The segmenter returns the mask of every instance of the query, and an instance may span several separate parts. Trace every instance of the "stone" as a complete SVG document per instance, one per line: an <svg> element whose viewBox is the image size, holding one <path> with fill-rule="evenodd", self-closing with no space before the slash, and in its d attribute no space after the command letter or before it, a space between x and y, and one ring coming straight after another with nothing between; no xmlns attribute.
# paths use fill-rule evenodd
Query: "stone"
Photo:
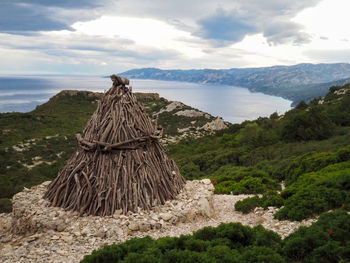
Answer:
<svg viewBox="0 0 350 263"><path fill-rule="evenodd" d="M57 222L56 229L59 233L60 232L64 231L66 227L66 225L64 221L62 220L60 220Z"/></svg>
<svg viewBox="0 0 350 263"><path fill-rule="evenodd" d="M119 210L115 210L114 215L115 217L119 217L122 213L122 209L117 209Z"/></svg>
<svg viewBox="0 0 350 263"><path fill-rule="evenodd" d="M104 238L106 235L106 231L103 229L102 229L98 231L94 234L95 237Z"/></svg>
<svg viewBox="0 0 350 263"><path fill-rule="evenodd" d="M227 128L227 126L224 121L220 118L219 117L214 120L205 124L201 129L208 131L214 131L221 130Z"/></svg>
<svg viewBox="0 0 350 263"><path fill-rule="evenodd" d="M203 179L201 182L207 185L211 184L211 180L209 179Z"/></svg>
<svg viewBox="0 0 350 263"><path fill-rule="evenodd" d="M144 222L139 225L139 230L142 232L146 232L150 230L151 228L151 224L147 222Z"/></svg>
<svg viewBox="0 0 350 263"><path fill-rule="evenodd" d="M130 222L129 226L127 227L132 231L138 231L139 229L139 224L135 222Z"/></svg>
<svg viewBox="0 0 350 263"><path fill-rule="evenodd" d="M191 118L196 117L200 117L204 115L204 113L200 111L194 110L183 110L176 112L175 115L180 116L190 117Z"/></svg>
<svg viewBox="0 0 350 263"><path fill-rule="evenodd" d="M163 225L160 223L158 222L154 224L154 228L159 230L160 228L161 230Z"/></svg>
<svg viewBox="0 0 350 263"><path fill-rule="evenodd" d="M90 231L91 230L87 227L86 227L82 229L81 234L85 236L87 236L91 234Z"/></svg>
<svg viewBox="0 0 350 263"><path fill-rule="evenodd" d="M178 223L179 219L177 216L173 216L169 221L169 223L174 225Z"/></svg>
<svg viewBox="0 0 350 263"><path fill-rule="evenodd" d="M160 219L161 217L164 221L168 221L174 216L172 214L168 213L161 213L160 215Z"/></svg>
<svg viewBox="0 0 350 263"><path fill-rule="evenodd" d="M202 197L202 198L199 199L198 204L198 211L202 216L211 217L211 212L210 205L207 199Z"/></svg>

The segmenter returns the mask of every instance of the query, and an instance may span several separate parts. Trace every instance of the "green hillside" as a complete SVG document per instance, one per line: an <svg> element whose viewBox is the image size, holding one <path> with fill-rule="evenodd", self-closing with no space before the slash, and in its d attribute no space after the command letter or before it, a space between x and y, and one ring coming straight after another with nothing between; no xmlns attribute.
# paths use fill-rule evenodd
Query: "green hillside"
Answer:
<svg viewBox="0 0 350 263"><path fill-rule="evenodd" d="M215 185L215 193L230 194L251 193L262 194L235 203L235 209L246 213L258 206L266 208L270 206L283 207L274 215L278 219L299 220L321 214L318 220L309 227L301 227L283 240L274 232L265 230L261 225L253 228L236 223L222 224L217 227L206 227L190 235L183 235L179 237L165 237L154 240L149 237L132 239L123 243L106 246L84 257L83 262L225 262L350 262L350 212L345 212L350 210L350 84L339 87L331 87L329 93L323 98L307 104L303 102L283 116L273 114L268 118L264 118L235 125L214 135L204 137L194 140L188 140L169 146L170 154L176 161L185 177L189 179L209 177ZM285 182L286 188L281 192L281 181Z"/></svg>
<svg viewBox="0 0 350 263"><path fill-rule="evenodd" d="M127 262L192 262L196 260L206 262L318 262L322 259L328 259L323 262L346 262L350 259L349 244L349 232L350 188L350 84L342 86L333 86L325 97L306 103L302 102L294 109L281 116L275 113L268 117L233 125L226 129L197 138L187 138L178 143L167 145L170 155L175 159L185 179L209 178L214 182L216 194L257 194L256 196L237 202L235 208L246 214L259 206L265 208L272 206L283 207L274 215L278 219L285 219L293 221L321 215L320 219L310 227L301 228L282 241L278 235L259 227L252 228L244 227L239 224L224 224L216 228L206 228L191 235L178 238L165 238L157 240L145 239L133 239L122 244L106 247L85 258L83 262L113 262L120 260ZM2 212L11 210L10 196L23 189L53 178L77 148L73 133L80 132L96 107L100 94L88 92L64 91L29 113L10 113L0 114L0 199L0 208ZM168 132L167 136L177 135L179 122L181 127L191 126L195 119L176 116L176 110L193 109L185 105L170 111L162 111L172 103L154 94L138 94L138 99L144 103L147 112L153 119L156 113L162 112L158 119ZM214 118L199 116L195 121L201 127L205 121L210 121ZM285 189L281 189L281 182L285 182ZM330 210L337 210L332 213L323 213Z"/></svg>
<svg viewBox="0 0 350 263"><path fill-rule="evenodd" d="M207 177L217 181L214 192L223 194L238 193L263 194L263 198L255 197L237 203L236 209L248 212L258 206L285 206L275 216L279 219L299 220L316 215L333 208L342 207L350 209L350 94L350 84L340 87L332 87L327 95L322 100L314 100L308 104L302 102L294 109L281 116L273 114L268 118L260 118L254 121L248 121L239 125L235 125L212 136L208 136L192 141L185 141L169 147L169 151L179 166L183 175L187 178L193 179ZM277 193L281 188L279 182L285 181L287 187L278 195Z"/></svg>

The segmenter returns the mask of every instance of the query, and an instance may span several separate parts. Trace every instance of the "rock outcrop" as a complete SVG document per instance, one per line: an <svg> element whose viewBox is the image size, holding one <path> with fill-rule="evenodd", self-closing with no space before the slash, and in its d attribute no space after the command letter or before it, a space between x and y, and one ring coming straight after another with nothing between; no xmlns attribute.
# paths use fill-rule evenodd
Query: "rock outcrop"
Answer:
<svg viewBox="0 0 350 263"><path fill-rule="evenodd" d="M175 225L180 222L187 222L214 217L215 214L213 204L213 192L214 188L209 179L205 179L201 181L187 181L183 191L179 194L175 200L167 201L164 205L156 206L150 212L140 210L136 213L129 212L127 215L123 215L121 210L116 210L113 216L107 217L95 217L97 216L79 217L78 212L66 211L62 208L52 207L48 201L42 198L50 182L45 182L40 185L27 189L17 194L13 198L13 206L11 232L14 234L26 235L46 232L50 230L60 232L64 231L73 232L80 231L86 223L87 218L91 219L91 224L90 229L98 231L102 227L115 227L129 233L141 229L145 232L152 229L156 229L165 228L169 225ZM102 222L99 227L97 222ZM106 232L115 231L112 229Z"/></svg>

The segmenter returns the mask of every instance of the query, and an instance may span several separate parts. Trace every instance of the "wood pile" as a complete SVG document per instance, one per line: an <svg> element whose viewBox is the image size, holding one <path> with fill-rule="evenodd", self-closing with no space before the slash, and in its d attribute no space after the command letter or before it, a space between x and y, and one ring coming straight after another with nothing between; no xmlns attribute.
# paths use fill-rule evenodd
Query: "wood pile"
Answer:
<svg viewBox="0 0 350 263"><path fill-rule="evenodd" d="M113 86L102 97L95 112L82 133L76 135L78 146L77 152L73 155L52 183L48 187L45 197L55 206L77 211L82 215L100 215L104 216L111 215L117 210L122 210L123 215L129 211L137 212L139 208L147 210L156 205L163 204L168 200L174 199L179 193L183 187L185 182L173 160L168 157L166 151L158 141L164 131L157 124L153 125L142 106L128 87L129 80L112 74Z"/></svg>

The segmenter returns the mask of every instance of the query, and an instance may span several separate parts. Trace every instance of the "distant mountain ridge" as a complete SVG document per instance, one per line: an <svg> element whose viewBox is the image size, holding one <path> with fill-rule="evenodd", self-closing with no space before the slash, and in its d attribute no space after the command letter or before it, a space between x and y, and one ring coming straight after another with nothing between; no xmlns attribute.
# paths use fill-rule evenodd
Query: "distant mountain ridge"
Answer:
<svg viewBox="0 0 350 263"><path fill-rule="evenodd" d="M272 95L280 96L292 100L295 104L302 100L308 100L325 95L329 89L324 89L323 84L328 84L338 80L340 84L346 84L340 80L350 79L350 64L346 63L336 63L334 64L299 64L291 66L277 66L257 68L242 68L220 69L216 70L212 69L171 70L163 70L156 68L144 68L129 70L120 74L126 77L137 79L147 79L192 82L206 84L206 83L228 85L244 87L255 92L261 92ZM320 88L317 84L322 84Z"/></svg>

